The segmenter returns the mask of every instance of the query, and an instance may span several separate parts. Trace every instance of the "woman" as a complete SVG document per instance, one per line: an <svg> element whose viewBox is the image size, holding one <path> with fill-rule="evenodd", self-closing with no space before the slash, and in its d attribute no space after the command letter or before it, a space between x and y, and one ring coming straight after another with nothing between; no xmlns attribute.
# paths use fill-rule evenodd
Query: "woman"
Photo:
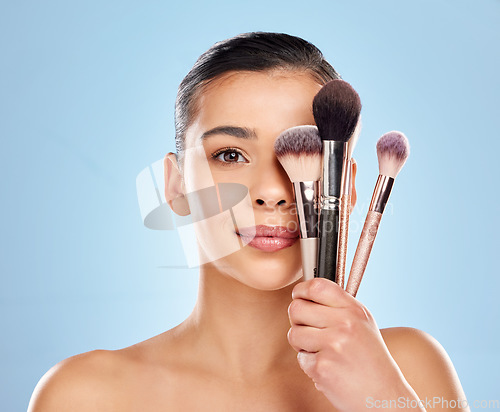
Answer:
<svg viewBox="0 0 500 412"><path fill-rule="evenodd" d="M62 361L44 376L35 390L29 411L355 411L375 408L389 410L430 408L440 410L465 398L455 370L444 350L432 337L418 330L406 328L379 329L367 308L331 281L323 279L302 280L300 254L290 181L274 155L273 142L282 131L293 126L314 124L311 107L313 97L325 83L339 77L315 47L301 39L283 34L250 33L216 44L200 58L181 84L176 104L176 133L177 155L170 153L165 157L165 192L172 210L179 215L195 214L200 262L199 296L192 314L180 325L148 340L117 351L92 351ZM248 187L248 197L229 213L210 214L211 202L199 194L219 183L236 183ZM463 402L454 410L468 410ZM434 399L433 404L419 402Z"/></svg>

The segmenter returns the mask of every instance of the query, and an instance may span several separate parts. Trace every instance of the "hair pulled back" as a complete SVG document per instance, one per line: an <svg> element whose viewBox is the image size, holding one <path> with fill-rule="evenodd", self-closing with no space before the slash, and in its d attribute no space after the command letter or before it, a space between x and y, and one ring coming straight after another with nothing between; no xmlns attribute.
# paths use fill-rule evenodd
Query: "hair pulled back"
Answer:
<svg viewBox="0 0 500 412"><path fill-rule="evenodd" d="M324 58L320 50L310 43L298 37L281 33L253 32L239 35L217 43L199 57L193 67L182 81L179 87L175 107L176 148L178 154L182 154L184 147L185 133L196 112L196 100L203 87L223 74L234 71L251 71L255 72L276 69L308 71L320 84L324 84L331 80L340 78L337 72Z"/></svg>

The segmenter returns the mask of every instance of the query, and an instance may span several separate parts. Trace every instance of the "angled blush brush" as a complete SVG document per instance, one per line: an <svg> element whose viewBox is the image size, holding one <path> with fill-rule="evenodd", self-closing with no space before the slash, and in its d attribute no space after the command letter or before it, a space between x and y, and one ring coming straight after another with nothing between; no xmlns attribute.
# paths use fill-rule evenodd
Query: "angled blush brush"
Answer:
<svg viewBox="0 0 500 412"><path fill-rule="evenodd" d="M393 131L385 134L377 141L377 153L379 164L379 174L374 191L369 209L357 247L351 268L346 290L350 294L355 297L357 293L370 256L373 245L384 210L387 203L396 177L404 165L409 155L409 143L404 133Z"/></svg>
<svg viewBox="0 0 500 412"><path fill-rule="evenodd" d="M318 277L323 277L339 283L336 274L338 249L340 202L345 190L344 185L349 162L348 155L348 143L358 123L361 107L359 96L349 84L342 80L334 80L327 83L313 99L313 113L323 144L322 156L323 162L321 186L319 227Z"/></svg>
<svg viewBox="0 0 500 412"><path fill-rule="evenodd" d="M317 126L297 126L286 130L277 138L274 147L277 157L293 184L299 225L300 241L303 271L305 280L312 279L317 272L318 222L317 198L321 173L321 164L322 142L319 136Z"/></svg>

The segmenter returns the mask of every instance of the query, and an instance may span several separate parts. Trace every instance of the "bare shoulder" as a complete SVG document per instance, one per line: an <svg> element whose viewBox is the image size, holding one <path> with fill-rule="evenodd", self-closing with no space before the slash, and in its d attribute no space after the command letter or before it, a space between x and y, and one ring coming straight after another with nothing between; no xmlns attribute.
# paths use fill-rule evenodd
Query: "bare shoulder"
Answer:
<svg viewBox="0 0 500 412"><path fill-rule="evenodd" d="M158 396L159 392L167 398L172 395L168 388L174 388L175 377L177 373L175 360L178 355L174 349L178 346L176 335L177 327L142 342L119 350L94 350L65 359L54 366L40 379L34 391L27 412L90 411L116 411L139 410L147 407L154 411L157 405L151 405L153 397L156 401L167 402Z"/></svg>
<svg viewBox="0 0 500 412"><path fill-rule="evenodd" d="M407 327L393 327L380 330L386 344L392 354L401 356L413 354L414 356L416 351L420 353L423 352L428 355L433 354L447 355L443 348L437 340L429 334L419 329Z"/></svg>
<svg viewBox="0 0 500 412"><path fill-rule="evenodd" d="M419 367L427 367L436 366L435 373L446 369L453 368L450 358L440 343L433 337L429 334L421 330L407 327L395 327L380 330L383 338L391 354L407 377L413 377L417 378L419 373Z"/></svg>
<svg viewBox="0 0 500 412"><path fill-rule="evenodd" d="M387 347L406 379L421 399L426 398L440 397L450 400L464 400L465 396L457 374L450 358L443 347L436 339L426 332L414 328L402 327L394 327L380 330Z"/></svg>
<svg viewBox="0 0 500 412"><path fill-rule="evenodd" d="M93 410L97 411L101 410L100 405L107 405L111 411L117 406L113 395L117 381L123 379L121 373L125 369L124 364L130 361L117 351L95 350L65 359L54 366L41 378L33 393L28 410L30 412L53 411L64 411L71 410L75 412Z"/></svg>

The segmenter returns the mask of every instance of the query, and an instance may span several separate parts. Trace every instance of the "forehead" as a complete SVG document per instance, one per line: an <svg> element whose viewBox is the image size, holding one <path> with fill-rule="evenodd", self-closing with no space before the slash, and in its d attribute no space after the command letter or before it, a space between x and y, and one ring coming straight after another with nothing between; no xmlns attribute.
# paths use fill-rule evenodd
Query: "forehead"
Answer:
<svg viewBox="0 0 500 412"><path fill-rule="evenodd" d="M186 142L189 147L196 142L205 131L220 126L239 126L255 130L258 135L263 133L277 136L282 131L290 127L305 124L314 124L314 119L312 113L312 100L322 86L310 73L298 71L281 70L279 71L253 72L234 72L228 73L214 80L203 88L197 99L196 111L186 134Z"/></svg>

